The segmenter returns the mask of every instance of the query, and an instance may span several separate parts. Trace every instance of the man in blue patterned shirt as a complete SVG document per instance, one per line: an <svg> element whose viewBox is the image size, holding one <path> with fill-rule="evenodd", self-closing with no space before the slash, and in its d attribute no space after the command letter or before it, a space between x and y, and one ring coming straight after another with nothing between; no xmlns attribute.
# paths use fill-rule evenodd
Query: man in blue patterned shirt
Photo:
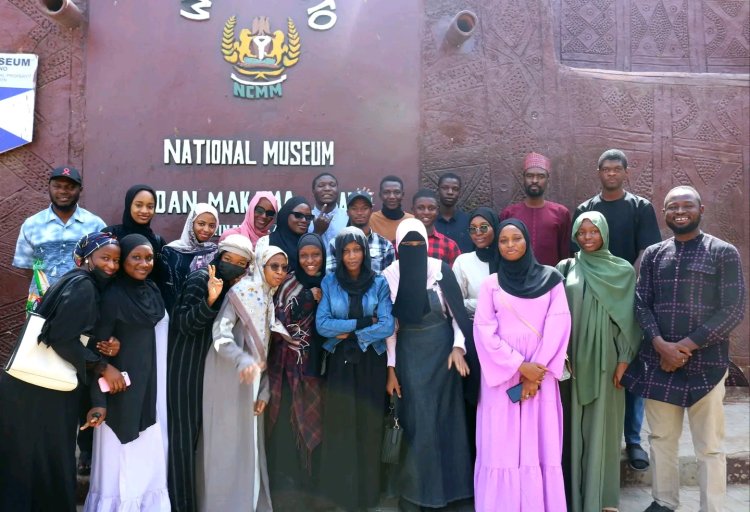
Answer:
<svg viewBox="0 0 750 512"><path fill-rule="evenodd" d="M650 435L654 502L647 508L647 512L675 511L679 505L678 446L685 410L688 416L700 474L701 511L722 511L726 492L726 462L724 450L724 418L723 401L729 361L730 333L743 319L745 290L739 254L735 246L701 231L699 227L704 208L698 192L691 187L682 186L671 189L664 201L665 222L674 234L673 238L648 247L643 254L636 292L636 313L644 335L638 355L621 381L627 388L646 399L646 414L651 431Z"/></svg>
<svg viewBox="0 0 750 512"><path fill-rule="evenodd" d="M37 284L32 280L34 266L45 273L50 286L68 271L74 268L73 249L80 238L89 233L99 231L107 225L99 217L78 206L78 202L82 188L81 174L74 168L68 166L55 168L51 173L48 189L51 203L49 207L26 219L21 227L12 265L20 269L28 269L27 275L31 281L30 293L41 295L45 290L37 290Z"/></svg>
<svg viewBox="0 0 750 512"><path fill-rule="evenodd" d="M347 202L347 212L349 220L349 224L362 230L367 238L371 259L371 267L373 271L379 274L395 260L395 251L391 242L371 229L370 218L373 212L373 206L372 199L368 193L358 191L350 195ZM329 242L326 257L326 270L329 274L335 271L337 264L335 257L335 238Z"/></svg>

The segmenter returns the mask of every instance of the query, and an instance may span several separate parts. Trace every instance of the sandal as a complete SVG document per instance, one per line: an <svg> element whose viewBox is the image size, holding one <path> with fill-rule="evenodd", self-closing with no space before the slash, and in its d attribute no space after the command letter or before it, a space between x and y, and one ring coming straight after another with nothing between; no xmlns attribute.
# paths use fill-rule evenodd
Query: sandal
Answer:
<svg viewBox="0 0 750 512"><path fill-rule="evenodd" d="M77 470L77 474L80 476L89 476L91 472L91 452L80 452L78 461Z"/></svg>
<svg viewBox="0 0 750 512"><path fill-rule="evenodd" d="M628 463L630 468L636 471L646 471L649 467L649 459L648 455L639 444L628 444L626 447L626 451L628 458Z"/></svg>

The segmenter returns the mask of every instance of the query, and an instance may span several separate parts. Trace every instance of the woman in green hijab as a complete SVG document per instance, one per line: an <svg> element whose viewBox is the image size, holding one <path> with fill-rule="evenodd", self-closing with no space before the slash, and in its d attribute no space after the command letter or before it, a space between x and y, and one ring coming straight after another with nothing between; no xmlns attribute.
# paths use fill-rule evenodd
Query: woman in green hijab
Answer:
<svg viewBox="0 0 750 512"><path fill-rule="evenodd" d="M608 248L610 231L602 213L591 211L579 216L573 226L572 239L582 248L573 258L561 261L556 267L566 276L565 287L572 318L571 338L568 350L573 369L570 406L566 412L569 417L571 466L570 479L570 510L574 512L609 510L617 510L619 505L620 469L620 445L623 432L625 397L620 380L637 351L642 336L634 315L635 275L633 267L625 260L611 254Z"/></svg>

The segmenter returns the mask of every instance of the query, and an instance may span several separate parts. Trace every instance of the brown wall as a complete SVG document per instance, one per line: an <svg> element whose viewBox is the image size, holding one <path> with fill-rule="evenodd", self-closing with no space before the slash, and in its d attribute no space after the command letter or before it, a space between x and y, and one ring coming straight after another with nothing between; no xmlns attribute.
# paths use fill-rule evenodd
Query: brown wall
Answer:
<svg viewBox="0 0 750 512"><path fill-rule="evenodd" d="M256 12L238 0L215 1L209 22L190 22L177 16L177 2L157 2L140 12L131 2L92 3L88 29L63 31L37 13L32 0L0 0L0 50L40 53L35 141L0 157L0 210L9 228L0 238L0 262L3 278L0 299L0 359L21 320L27 284L10 265L18 229L24 218L46 206L46 172L64 161L83 168L86 185L83 203L109 221L118 221L125 187L143 181L162 189L213 191L272 189L308 193L310 180L319 168L179 167L162 165L162 139L169 136L253 139L336 140L336 172L344 189L376 184L384 173L401 173L411 193L419 182L434 185L440 173L450 169L465 176L464 205L492 204L498 209L521 198L518 167L526 151L542 151L554 160L550 197L572 208L599 188L594 169L597 156L608 147L620 147L631 157L630 189L660 204L668 188L684 182L697 186L707 204L704 229L739 246L747 275L750 258L748 189L750 138L748 1L616 0L442 0L338 3L338 24L327 32L313 32L306 26L303 9L318 2L278 1ZM303 44L300 62L289 70L283 98L252 101L232 98L227 66L218 50L224 20L238 14L238 26L249 26L254 16L268 15L274 28L289 15L295 20ZM460 8L471 8L480 17L476 34L459 49L446 49L441 42L449 21ZM734 335L733 358L744 367L750 363L747 319ZM183 216L160 215L154 226L169 238L175 237ZM238 222L240 215L226 215L221 222Z"/></svg>
<svg viewBox="0 0 750 512"><path fill-rule="evenodd" d="M423 24L422 79L421 182L434 186L440 173L450 170L461 174L468 185L462 198L466 206L491 203L499 208L522 198L520 165L527 151L540 151L554 160L549 197L572 208L600 189L595 167L599 155L610 147L622 148L629 157L629 190L653 200L658 212L668 189L679 184L694 185L706 204L703 229L738 246L747 282L750 259L748 181L750 174L750 90L747 73L750 69L750 2L662 0L510 0L474 1L428 0ZM470 9L480 17L478 31L460 50L441 48L445 26L460 9ZM748 314L733 336L732 357L741 367L749 365ZM591 46L572 45L573 34ZM671 235L661 221L663 238Z"/></svg>

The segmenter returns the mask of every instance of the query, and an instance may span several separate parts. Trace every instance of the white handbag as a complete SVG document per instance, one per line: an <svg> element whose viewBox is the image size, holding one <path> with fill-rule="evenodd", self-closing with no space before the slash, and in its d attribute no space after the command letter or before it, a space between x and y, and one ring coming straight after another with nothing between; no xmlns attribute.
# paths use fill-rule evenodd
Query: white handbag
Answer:
<svg viewBox="0 0 750 512"><path fill-rule="evenodd" d="M77 373L75 367L61 357L45 343L37 341L47 320L37 313L31 312L27 318L20 333L14 350L5 367L7 373L18 379L37 386L59 391L73 391L78 385ZM83 345L87 345L89 337L82 335L80 339ZM56 310L56 305L51 310Z"/></svg>

